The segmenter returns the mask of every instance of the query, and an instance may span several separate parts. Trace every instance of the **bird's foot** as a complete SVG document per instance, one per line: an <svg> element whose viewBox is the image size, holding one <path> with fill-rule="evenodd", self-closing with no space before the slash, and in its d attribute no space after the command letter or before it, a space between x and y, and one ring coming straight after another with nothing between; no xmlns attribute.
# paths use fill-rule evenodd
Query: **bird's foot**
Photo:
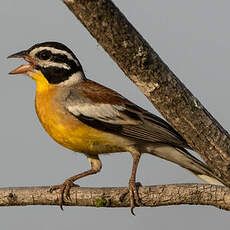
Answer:
<svg viewBox="0 0 230 230"><path fill-rule="evenodd" d="M137 182L136 184L134 181L129 181L129 183L128 187L125 192L121 195L120 200L123 201L126 195L129 194L130 202L130 210L133 216L134 215L135 217L134 209L136 205L140 206L142 205L138 192L138 187L142 186L141 183Z"/></svg>
<svg viewBox="0 0 230 230"><path fill-rule="evenodd" d="M131 208L130 210L132 214L133 215L135 216L134 210L135 206L135 204L139 206L141 205L141 201L138 193L138 188L140 185L140 183L136 183L133 181L129 181L128 190L129 190L130 204L130 208Z"/></svg>
<svg viewBox="0 0 230 230"><path fill-rule="evenodd" d="M71 200L70 195L70 191L71 187L79 187L79 185L74 184L72 181L67 179L63 184L51 186L52 187L48 190L52 193L55 190L60 190L59 204L61 209L62 211L63 209L64 199Z"/></svg>

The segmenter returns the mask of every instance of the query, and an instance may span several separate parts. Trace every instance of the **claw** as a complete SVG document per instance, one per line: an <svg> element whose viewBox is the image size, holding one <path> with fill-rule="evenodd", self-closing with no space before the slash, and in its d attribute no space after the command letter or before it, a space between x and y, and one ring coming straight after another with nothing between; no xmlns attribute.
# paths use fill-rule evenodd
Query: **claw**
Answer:
<svg viewBox="0 0 230 230"><path fill-rule="evenodd" d="M128 186L125 190L124 193L123 191L119 198L120 202L123 202L127 194L128 195L129 195L130 204L130 208L131 214L135 216L134 210L135 206L135 202L138 206L144 205L141 202L140 197L139 197L137 188L143 185L140 184L142 183L136 182L138 183L132 182L130 181Z"/></svg>
<svg viewBox="0 0 230 230"><path fill-rule="evenodd" d="M134 208L136 207L131 207L131 209L130 210L132 215L135 216L136 216L134 212Z"/></svg>
<svg viewBox="0 0 230 230"><path fill-rule="evenodd" d="M76 185L74 185L70 186L68 183L64 189L64 192L66 199L70 201L71 200L70 193L70 188L74 186Z"/></svg>
<svg viewBox="0 0 230 230"><path fill-rule="evenodd" d="M61 210L64 211L63 206L63 202L60 203L59 201L59 205Z"/></svg>
<svg viewBox="0 0 230 230"><path fill-rule="evenodd" d="M135 182L131 181L130 180L128 188L129 192L130 202L130 208L131 214L135 216L134 210L135 206L135 202L139 207L141 204L140 198L138 193L137 188L139 186L138 182L136 185Z"/></svg>
<svg viewBox="0 0 230 230"><path fill-rule="evenodd" d="M131 214L135 216L134 210L135 206L135 202L134 195L132 190L129 190L130 204L130 208Z"/></svg>
<svg viewBox="0 0 230 230"><path fill-rule="evenodd" d="M59 205L62 211L65 209L63 209L64 199L71 200L70 193L71 186L72 187L78 186L79 188L79 185L75 185L72 181L68 180L66 180L63 184L59 185L52 186L49 190L51 193L55 190L61 189L60 190Z"/></svg>

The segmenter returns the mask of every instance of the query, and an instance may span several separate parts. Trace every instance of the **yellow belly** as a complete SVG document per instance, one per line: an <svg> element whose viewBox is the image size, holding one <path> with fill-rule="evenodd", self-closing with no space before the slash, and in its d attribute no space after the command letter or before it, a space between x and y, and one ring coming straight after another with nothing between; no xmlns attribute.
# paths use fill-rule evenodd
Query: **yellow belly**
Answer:
<svg viewBox="0 0 230 230"><path fill-rule="evenodd" d="M62 107L58 102L58 90L53 86L46 90L37 90L36 95L36 111L39 119L45 129L50 136L57 142L63 146L74 151L90 154L94 154L109 153L125 151L125 148L121 146L122 141L120 137L90 127L81 122Z"/></svg>

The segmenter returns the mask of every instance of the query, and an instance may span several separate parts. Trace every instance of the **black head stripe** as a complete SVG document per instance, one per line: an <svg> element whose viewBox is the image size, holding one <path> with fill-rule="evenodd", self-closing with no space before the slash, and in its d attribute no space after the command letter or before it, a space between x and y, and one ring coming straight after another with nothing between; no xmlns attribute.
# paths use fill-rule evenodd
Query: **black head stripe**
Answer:
<svg viewBox="0 0 230 230"><path fill-rule="evenodd" d="M46 49L45 49L43 50L42 50L35 54L35 56L41 60L46 60L50 59L52 55L51 51L50 51Z"/></svg>
<svg viewBox="0 0 230 230"><path fill-rule="evenodd" d="M66 69L62 68L53 66L45 67L39 67L38 65L37 69L39 69L43 74L50 84L58 84L65 81L66 80L68 80L71 75L79 71L82 71L82 67L80 66L77 67L75 63L71 63L73 64L73 67L69 69Z"/></svg>
<svg viewBox="0 0 230 230"><path fill-rule="evenodd" d="M65 70L66 69L62 69L55 67L50 67L52 66L45 68L40 68L41 71L50 84L57 84L64 81L68 79L70 75L69 76L69 71Z"/></svg>
<svg viewBox="0 0 230 230"><path fill-rule="evenodd" d="M79 61L76 59L77 60L69 59L65 54L60 54L62 53L58 54L52 54L51 59L50 57L50 61L54 62L55 63L64 63L71 68L76 69L74 70L78 71L80 67L80 71L81 70L81 66Z"/></svg>

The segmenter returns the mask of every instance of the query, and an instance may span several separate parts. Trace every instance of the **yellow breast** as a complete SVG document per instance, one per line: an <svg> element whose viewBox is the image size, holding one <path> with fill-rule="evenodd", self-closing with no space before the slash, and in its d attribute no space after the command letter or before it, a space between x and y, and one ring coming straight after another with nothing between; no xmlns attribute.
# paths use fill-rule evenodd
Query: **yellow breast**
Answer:
<svg viewBox="0 0 230 230"><path fill-rule="evenodd" d="M74 151L91 154L109 153L125 151L120 145L122 143L116 135L110 134L90 127L79 121L77 118L70 114L58 100L61 92L58 87L53 85L37 82L36 99L36 111L39 119L45 129L50 136L57 142L65 147Z"/></svg>

